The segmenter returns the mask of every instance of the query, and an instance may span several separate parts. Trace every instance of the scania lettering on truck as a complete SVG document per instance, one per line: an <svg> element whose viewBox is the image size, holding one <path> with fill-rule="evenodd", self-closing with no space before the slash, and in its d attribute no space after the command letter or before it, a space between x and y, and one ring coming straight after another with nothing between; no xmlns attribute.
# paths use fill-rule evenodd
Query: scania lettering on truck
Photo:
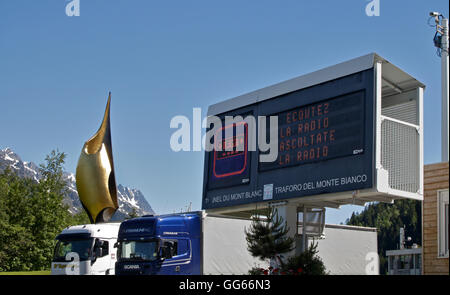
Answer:
<svg viewBox="0 0 450 295"><path fill-rule="evenodd" d="M146 216L123 221L120 227L117 246L118 260L116 264L116 275L153 275L157 274L168 275L231 274L247 274L252 267L267 267L268 265L251 256L247 249L247 245L245 237L245 228L250 226L252 220L212 215L201 212L195 212L155 216Z"/></svg>
<svg viewBox="0 0 450 295"><path fill-rule="evenodd" d="M115 270L114 266L117 259L117 249L113 247L117 240L120 223L105 223L103 224L92 224L72 226L66 228L56 237L57 241L54 252L54 255L51 267L51 275L113 275Z"/></svg>

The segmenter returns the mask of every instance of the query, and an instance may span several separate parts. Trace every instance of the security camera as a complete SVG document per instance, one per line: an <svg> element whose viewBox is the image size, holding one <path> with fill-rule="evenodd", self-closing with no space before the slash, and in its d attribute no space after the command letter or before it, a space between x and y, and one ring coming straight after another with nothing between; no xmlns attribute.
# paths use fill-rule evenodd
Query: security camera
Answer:
<svg viewBox="0 0 450 295"><path fill-rule="evenodd" d="M430 16L432 16L436 17L440 15L440 13L438 12L430 12Z"/></svg>

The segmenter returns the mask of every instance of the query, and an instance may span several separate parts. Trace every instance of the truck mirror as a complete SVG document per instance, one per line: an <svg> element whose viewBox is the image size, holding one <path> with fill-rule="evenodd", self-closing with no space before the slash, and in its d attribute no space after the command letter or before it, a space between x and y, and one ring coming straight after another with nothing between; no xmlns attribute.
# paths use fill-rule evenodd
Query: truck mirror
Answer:
<svg viewBox="0 0 450 295"><path fill-rule="evenodd" d="M166 258L172 258L174 252L174 248L175 246L173 241L165 241L164 244L164 248L166 248L167 255L165 256L170 256Z"/></svg>
<svg viewBox="0 0 450 295"><path fill-rule="evenodd" d="M119 247L118 246L118 242L115 242L113 246L115 248Z"/></svg>
<svg viewBox="0 0 450 295"><path fill-rule="evenodd" d="M95 251L95 254L96 258L98 257L102 257L103 255L103 248L100 246L98 246Z"/></svg>
<svg viewBox="0 0 450 295"><path fill-rule="evenodd" d="M170 246L166 246L165 249L166 255L165 255L167 259L173 258L172 257L172 251Z"/></svg>
<svg viewBox="0 0 450 295"><path fill-rule="evenodd" d="M171 251L169 247L165 245L166 246L161 246L159 250L159 258L163 260L172 258Z"/></svg>
<svg viewBox="0 0 450 295"><path fill-rule="evenodd" d="M160 260L163 260L161 261L165 260L165 254L164 247L160 247L158 252L158 256Z"/></svg>
<svg viewBox="0 0 450 295"><path fill-rule="evenodd" d="M97 257L97 252L99 240L97 237L94 241L94 243L93 247L90 251L90 254L91 258L90 256L91 264L92 264L96 261L98 256Z"/></svg>
<svg viewBox="0 0 450 295"><path fill-rule="evenodd" d="M96 240L95 238L94 246L93 261L100 257L103 257L104 249L103 250L104 241L101 240L97 238Z"/></svg>

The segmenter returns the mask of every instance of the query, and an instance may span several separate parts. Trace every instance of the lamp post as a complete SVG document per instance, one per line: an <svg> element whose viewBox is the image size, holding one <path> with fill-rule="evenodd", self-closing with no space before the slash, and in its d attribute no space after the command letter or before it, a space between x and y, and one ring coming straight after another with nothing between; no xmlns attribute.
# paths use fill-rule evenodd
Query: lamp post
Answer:
<svg viewBox="0 0 450 295"><path fill-rule="evenodd" d="M441 57L441 65L442 109L441 133L442 139L442 161L447 162L449 158L449 112L448 110L449 104L449 46L448 19L441 14L437 12L431 12L430 16L435 18L436 28L436 33L434 39L435 46L439 48Z"/></svg>

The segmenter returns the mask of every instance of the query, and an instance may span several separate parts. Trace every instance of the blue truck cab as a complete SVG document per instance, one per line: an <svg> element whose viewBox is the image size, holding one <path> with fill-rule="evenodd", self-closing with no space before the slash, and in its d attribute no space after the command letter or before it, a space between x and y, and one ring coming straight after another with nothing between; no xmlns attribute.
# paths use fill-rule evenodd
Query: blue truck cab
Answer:
<svg viewBox="0 0 450 295"><path fill-rule="evenodd" d="M124 221L120 226L116 245L118 259L115 265L115 275L167 275L236 274L247 274L250 269L262 263L259 259L251 256L247 249L247 244L245 236L245 229L251 224L251 220L227 216L210 214L203 211L183 213L155 216L145 216Z"/></svg>
<svg viewBox="0 0 450 295"><path fill-rule="evenodd" d="M118 259L115 266L116 275L174 275L178 274L189 275L202 274L202 260L201 250L202 228L202 212L193 212L191 213L154 216L146 216L132 219L122 222L118 235L117 248Z"/></svg>

